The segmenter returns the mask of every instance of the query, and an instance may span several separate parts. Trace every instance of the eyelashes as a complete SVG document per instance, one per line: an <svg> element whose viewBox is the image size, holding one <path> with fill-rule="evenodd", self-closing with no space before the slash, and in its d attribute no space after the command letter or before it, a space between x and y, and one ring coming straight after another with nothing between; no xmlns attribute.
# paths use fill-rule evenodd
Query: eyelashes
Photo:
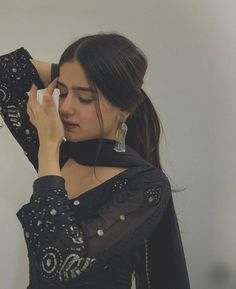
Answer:
<svg viewBox="0 0 236 289"><path fill-rule="evenodd" d="M81 103L88 104L92 102L93 102L93 100L85 99L84 99L79 96L78 98ZM59 98L67 97L65 96L68 94L65 93L63 94L59 94Z"/></svg>

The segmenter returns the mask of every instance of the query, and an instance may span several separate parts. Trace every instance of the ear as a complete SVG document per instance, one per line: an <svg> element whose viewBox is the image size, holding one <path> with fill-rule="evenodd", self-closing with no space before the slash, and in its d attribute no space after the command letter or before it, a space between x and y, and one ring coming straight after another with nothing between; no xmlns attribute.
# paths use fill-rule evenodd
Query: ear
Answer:
<svg viewBox="0 0 236 289"><path fill-rule="evenodd" d="M122 113L124 115L126 119L129 117L130 113L124 109L120 108L121 115Z"/></svg>

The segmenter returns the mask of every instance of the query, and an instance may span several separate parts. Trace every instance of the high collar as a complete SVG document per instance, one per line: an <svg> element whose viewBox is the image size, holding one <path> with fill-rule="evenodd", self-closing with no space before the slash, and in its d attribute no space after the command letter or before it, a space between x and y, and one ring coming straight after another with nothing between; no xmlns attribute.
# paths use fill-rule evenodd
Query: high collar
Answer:
<svg viewBox="0 0 236 289"><path fill-rule="evenodd" d="M145 160L132 148L126 144L126 152L116 152L114 149L115 144L115 140L102 138L101 150L98 157L96 162L96 166L106 166L123 167L146 166L153 166ZM100 139L91 139L83 141L74 142L66 140L61 143L60 150L60 166L62 167L69 158L71 158L78 163L82 165L93 166L95 161Z"/></svg>

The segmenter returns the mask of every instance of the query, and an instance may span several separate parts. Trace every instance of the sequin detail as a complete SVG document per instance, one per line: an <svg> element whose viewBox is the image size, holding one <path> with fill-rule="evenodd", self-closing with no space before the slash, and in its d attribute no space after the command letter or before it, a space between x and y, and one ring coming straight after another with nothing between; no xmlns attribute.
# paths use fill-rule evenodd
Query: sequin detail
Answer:
<svg viewBox="0 0 236 289"><path fill-rule="evenodd" d="M51 279L58 275L58 278L62 281L67 281L72 280L78 277L82 272L87 270L97 260L93 258L82 257L78 254L73 253L68 255L63 262L63 257L58 248L49 246L43 250L43 254L42 261L40 265L40 269L43 277L47 279Z"/></svg>
<svg viewBox="0 0 236 289"><path fill-rule="evenodd" d="M127 184L128 183L128 179L126 178L123 178L116 180L112 183L111 187L111 191L114 192L116 192L123 189Z"/></svg>
<svg viewBox="0 0 236 289"><path fill-rule="evenodd" d="M61 281L65 281L72 280L76 278L83 272L91 268L91 267L96 260L95 258L81 257L77 254L70 254L63 263L61 268L59 272L59 278Z"/></svg>
<svg viewBox="0 0 236 289"><path fill-rule="evenodd" d="M0 107L1 105L0 115L4 122L20 145L23 149L24 153L37 170L38 161L36 157L39 145L38 135L37 130L30 121L27 111L27 107L28 96L26 92L29 91L33 82L37 84L38 88L45 88L39 77L37 71L33 65L29 60L30 56L27 50L26 51L23 47L0 57Z"/></svg>
<svg viewBox="0 0 236 289"><path fill-rule="evenodd" d="M75 200L74 202L73 200L73 204L76 206L77 206L81 203L80 202L79 200Z"/></svg>
<svg viewBox="0 0 236 289"><path fill-rule="evenodd" d="M90 258L84 255L86 251L85 242L85 235L81 228L77 226L74 218L71 213L66 192L60 188L52 188L52 190L47 186L48 192L41 196L38 196L38 193L42 194L41 190L39 191L34 191L33 195L31 198L31 203L25 205L17 214L23 225L26 241L29 246L38 257L37 258L42 276L47 279L56 278L62 281L69 281L79 276L84 271L96 262L96 258ZM63 181L63 178L55 176L54 180ZM51 180L50 176L46 176L44 179ZM36 182L41 181L42 183L43 176L39 181L37 178ZM46 246L49 242L52 246ZM35 207L31 207L33 203Z"/></svg>
<svg viewBox="0 0 236 289"><path fill-rule="evenodd" d="M155 188L150 188L146 190L144 194L145 198L145 200L148 204L152 206L156 206L160 201L161 197L161 187L153 187Z"/></svg>
<svg viewBox="0 0 236 289"><path fill-rule="evenodd" d="M59 249L50 246L42 250L43 257L40 265L40 269L42 273L43 277L48 278L52 278L57 275L61 267L62 263L62 256Z"/></svg>
<svg viewBox="0 0 236 289"><path fill-rule="evenodd" d="M103 236L104 234L103 230L99 229L98 231L97 229L97 233L99 236Z"/></svg>

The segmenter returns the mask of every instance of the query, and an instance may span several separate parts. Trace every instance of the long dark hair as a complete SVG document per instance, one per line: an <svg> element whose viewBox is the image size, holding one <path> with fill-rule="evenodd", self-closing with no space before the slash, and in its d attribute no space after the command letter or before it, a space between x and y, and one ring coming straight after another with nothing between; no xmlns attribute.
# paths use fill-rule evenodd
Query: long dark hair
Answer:
<svg viewBox="0 0 236 289"><path fill-rule="evenodd" d="M126 122L128 127L128 131L126 137L126 144L133 148L146 160L156 167L162 170L159 151L159 145L160 135L163 130L160 120L154 107L151 101L142 88L143 80L147 67L147 59L144 53L137 46L124 36L116 33L100 33L83 37L74 42L66 48L61 57L59 63L59 67L66 62L74 61L78 61L84 70L86 74L88 81L96 92L96 86L109 102L129 112L130 114ZM96 102L96 110L101 129L101 146L103 134L103 122L100 107ZM97 153L99 154L100 146Z"/></svg>

